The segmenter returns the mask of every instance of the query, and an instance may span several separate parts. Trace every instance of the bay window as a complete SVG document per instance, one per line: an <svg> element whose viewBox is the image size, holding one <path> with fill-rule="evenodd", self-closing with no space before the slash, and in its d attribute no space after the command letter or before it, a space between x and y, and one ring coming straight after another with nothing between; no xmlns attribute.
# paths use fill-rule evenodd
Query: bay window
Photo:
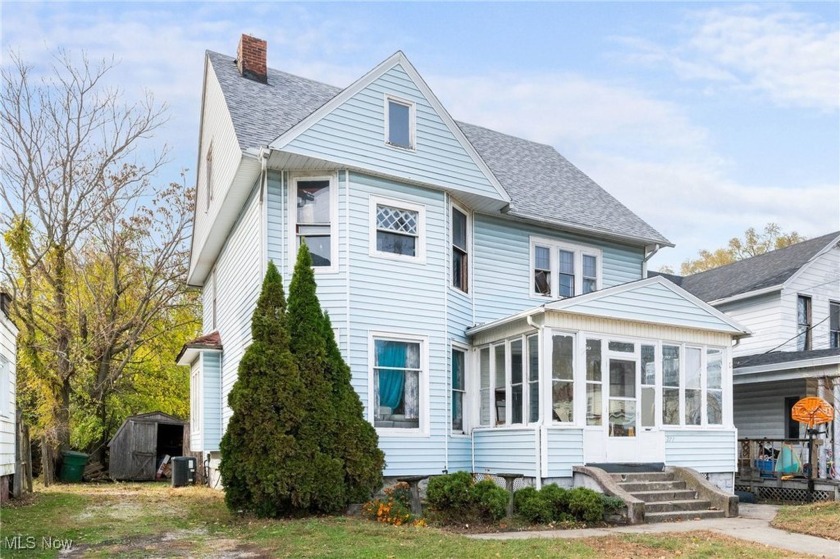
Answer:
<svg viewBox="0 0 840 559"><path fill-rule="evenodd" d="M466 383L465 382L465 352L457 349L452 349L451 354L452 380L451 392L452 411L451 426L453 432L464 432L464 400Z"/></svg>
<svg viewBox="0 0 840 559"><path fill-rule="evenodd" d="M308 177L294 179L293 191L295 195L297 209L294 230L298 246L305 243L311 254L313 268L329 268L333 266L335 259L336 236L333 230L335 219L332 213L336 210L335 189L330 177Z"/></svg>
<svg viewBox="0 0 840 559"><path fill-rule="evenodd" d="M409 429L416 429L420 427L422 358L423 345L421 341L380 338L374 338L373 343L374 425L378 427Z"/></svg>
<svg viewBox="0 0 840 559"><path fill-rule="evenodd" d="M371 215L370 248L371 256L391 258L421 262L424 257L424 238L425 210L423 206L403 201L371 197L370 206Z"/></svg>

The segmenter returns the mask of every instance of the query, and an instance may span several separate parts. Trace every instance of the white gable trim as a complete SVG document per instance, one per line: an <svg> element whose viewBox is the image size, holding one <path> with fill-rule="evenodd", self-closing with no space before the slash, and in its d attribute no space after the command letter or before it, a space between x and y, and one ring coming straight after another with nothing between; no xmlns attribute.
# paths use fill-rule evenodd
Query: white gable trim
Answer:
<svg viewBox="0 0 840 559"><path fill-rule="evenodd" d="M655 284L665 287L677 295L687 300L732 328L732 333L740 335L749 335L751 332L725 314L660 275L641 280L627 283L608 289L594 292L584 295L556 301L545 305L548 310L559 310L575 312L574 307L585 304L591 301L618 294Z"/></svg>
<svg viewBox="0 0 840 559"><path fill-rule="evenodd" d="M790 284L798 279L805 271L808 268L818 259L832 250L840 244L840 235L838 235L825 247L819 251L812 257L782 284L782 288L786 288ZM837 281L840 281L839 277Z"/></svg>
<svg viewBox="0 0 840 559"><path fill-rule="evenodd" d="M574 308L585 303L655 284L661 285L700 308L731 328L724 330L717 330L713 328L700 328L711 331L722 331L740 337L751 335L752 332L733 320L728 316L661 276L655 276L645 279L627 283L582 295L555 301L491 322L468 329L467 334L471 336L507 323L516 321L538 313L543 313L550 310L584 314Z"/></svg>
<svg viewBox="0 0 840 559"><path fill-rule="evenodd" d="M278 137L268 146L272 149L281 150L320 120L393 68L397 66L401 66L421 92L453 135L458 141L494 188L501 199L508 203L512 200L492 172L417 71L401 51L397 52L370 71L290 129Z"/></svg>

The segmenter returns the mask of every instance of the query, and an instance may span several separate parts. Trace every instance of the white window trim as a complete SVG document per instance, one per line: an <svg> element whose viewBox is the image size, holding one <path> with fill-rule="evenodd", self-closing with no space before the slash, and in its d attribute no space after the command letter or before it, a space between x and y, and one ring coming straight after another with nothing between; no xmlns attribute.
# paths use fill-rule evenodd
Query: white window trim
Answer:
<svg viewBox="0 0 840 559"><path fill-rule="evenodd" d="M338 205L339 200L337 178L335 174L330 174L297 174L289 178L288 198L289 244L291 259L291 267L296 262L298 245L297 234L297 186L299 181L307 181L328 180L330 184L330 238L331 266L313 266L314 274L326 274L339 272L339 241L338 236L339 232L338 223L339 210Z"/></svg>
<svg viewBox="0 0 840 559"><path fill-rule="evenodd" d="M460 437L469 437L473 422L471 412L473 406L470 396L471 392L472 364L469 345L453 341L450 344L450 357L453 350L461 351L464 355L464 394L462 404L463 408L462 412L463 418L462 432L452 430L451 411L451 393L454 391L451 383L451 362L448 378L448 388L450 393L449 418L449 432L451 436Z"/></svg>
<svg viewBox="0 0 840 559"><path fill-rule="evenodd" d="M416 104L412 101L386 93L384 96L383 106L384 128L384 142L387 147L398 150L412 152L416 152ZM400 146L390 142L390 118L389 103L393 102L409 108L409 139L410 147Z"/></svg>
<svg viewBox="0 0 840 559"><path fill-rule="evenodd" d="M531 236L529 246L529 273L528 277L530 297L544 301L548 299L561 299L559 292L559 260L558 249L574 253L575 285L575 296L583 294L583 255L595 256L597 260L596 275L596 290L602 289L603 283L603 254L602 250L595 248L542 237ZM550 295L542 295L536 292L534 288L535 246L543 246L549 248L551 252L550 272L551 276Z"/></svg>
<svg viewBox="0 0 840 559"><path fill-rule="evenodd" d="M460 204L452 200L450 205L449 216L449 233L448 231L450 253L449 274L449 288L453 291L464 296L471 296L473 289L473 263L472 259L473 255L472 222L472 213ZM454 279L451 261L454 248L453 236L452 207L466 216L466 232L467 280L467 292L453 285L453 279Z"/></svg>
<svg viewBox="0 0 840 559"><path fill-rule="evenodd" d="M370 195L369 200L369 257L419 264L426 264L426 231L425 206L402 200ZM377 205L388 206L418 212L418 230L415 256L403 255L377 250Z"/></svg>
<svg viewBox="0 0 840 559"><path fill-rule="evenodd" d="M374 375L375 361L375 347L374 343L375 339L406 342L420 343L420 415L418 428L401 428L375 427L377 433L381 436L390 438L407 437L429 437L430 413L431 413L429 395L430 386L429 355L429 345L428 336L391 332L369 331L368 336L368 419L371 425L375 425L375 412L374 408L376 400Z"/></svg>

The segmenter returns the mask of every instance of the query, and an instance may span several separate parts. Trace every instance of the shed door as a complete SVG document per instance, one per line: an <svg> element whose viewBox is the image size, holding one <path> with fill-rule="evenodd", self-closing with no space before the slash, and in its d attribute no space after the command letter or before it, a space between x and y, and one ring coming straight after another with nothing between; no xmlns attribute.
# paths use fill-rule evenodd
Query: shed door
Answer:
<svg viewBox="0 0 840 559"><path fill-rule="evenodd" d="M156 468L157 424L152 422L142 422L132 421L132 460L131 471L136 472L132 479L143 480L155 480Z"/></svg>

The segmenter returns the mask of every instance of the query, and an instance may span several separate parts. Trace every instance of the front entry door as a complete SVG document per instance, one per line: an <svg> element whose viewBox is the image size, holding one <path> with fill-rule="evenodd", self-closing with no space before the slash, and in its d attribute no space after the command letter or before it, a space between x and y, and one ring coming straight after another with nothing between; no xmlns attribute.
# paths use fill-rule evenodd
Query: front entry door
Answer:
<svg viewBox="0 0 840 559"><path fill-rule="evenodd" d="M609 462L640 462L638 443L637 439L639 424L637 399L638 393L639 364L637 358L631 354L626 357L609 357L607 365L607 413L606 417L607 443L607 458Z"/></svg>

